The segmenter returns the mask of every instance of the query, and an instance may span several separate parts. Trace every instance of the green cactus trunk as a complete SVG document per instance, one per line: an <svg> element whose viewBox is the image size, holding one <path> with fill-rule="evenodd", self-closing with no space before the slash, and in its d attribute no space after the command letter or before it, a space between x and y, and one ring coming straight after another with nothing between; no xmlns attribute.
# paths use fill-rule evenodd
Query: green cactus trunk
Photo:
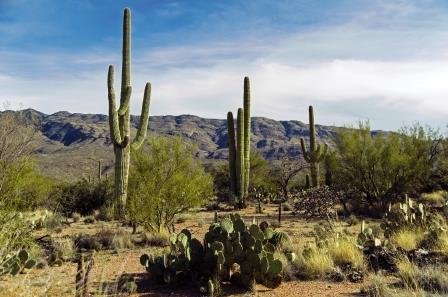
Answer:
<svg viewBox="0 0 448 297"><path fill-rule="evenodd" d="M244 197L248 196L249 189L250 157L250 141L251 127L250 104L250 82L248 77L244 77L244 96L243 100L244 114Z"/></svg>
<svg viewBox="0 0 448 297"><path fill-rule="evenodd" d="M315 128L313 107L309 105L309 118L310 140L310 146L309 151L307 150L304 139L301 137L301 146L304 158L310 165L311 183L311 187L319 187L319 176L320 178L319 169L319 164L325 157L327 153L328 148L326 144L322 146L316 142L316 132Z"/></svg>
<svg viewBox="0 0 448 297"><path fill-rule="evenodd" d="M234 203L234 197L238 195L237 188L236 162L236 156L235 137L234 120L232 112L228 112L227 117L228 136L229 152L229 165L230 183L230 187L231 191L230 196L230 202Z"/></svg>
<svg viewBox="0 0 448 297"><path fill-rule="evenodd" d="M311 185L310 181L310 177L309 174L306 174L305 184L305 188L308 189L310 189Z"/></svg>
<svg viewBox="0 0 448 297"><path fill-rule="evenodd" d="M244 108L239 108L237 118L237 129L236 142L235 138L233 116L231 112L228 112L227 117L229 144L229 165L231 192L239 198L238 208L245 207L245 199L248 195L249 189L250 171L250 138L251 128L250 105L250 88L249 77L244 77Z"/></svg>
<svg viewBox="0 0 448 297"><path fill-rule="evenodd" d="M236 161L236 175L239 201L239 205L242 206L244 203L244 187L245 183L244 178L244 174L245 170L244 169L245 165L244 154L244 112L243 108L239 108L237 116L237 141L236 154L237 152Z"/></svg>
<svg viewBox="0 0 448 297"><path fill-rule="evenodd" d="M101 182L102 178L102 161L100 160L98 160L98 175L97 177L99 182Z"/></svg>
<svg viewBox="0 0 448 297"><path fill-rule="evenodd" d="M145 89L141 114L136 137L131 143L130 138L130 133L131 129L130 120L130 99L132 90L131 83L131 13L129 8L124 9L123 28L122 70L120 101L120 105L118 110L116 109L114 85L114 69L113 65L109 65L108 78L109 121L111 138L114 144L115 162L115 200L118 205L118 214L120 218L125 218L125 208L127 196L127 186L129 173L130 157L130 152L131 148L138 149L142 144L146 136L148 125L148 120L150 100L151 86L147 83Z"/></svg>

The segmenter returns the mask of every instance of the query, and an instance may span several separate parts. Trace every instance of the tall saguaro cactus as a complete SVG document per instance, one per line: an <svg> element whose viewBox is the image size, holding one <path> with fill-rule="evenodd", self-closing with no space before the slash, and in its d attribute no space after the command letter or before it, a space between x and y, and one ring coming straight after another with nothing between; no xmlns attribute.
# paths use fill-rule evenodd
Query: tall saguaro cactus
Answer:
<svg viewBox="0 0 448 297"><path fill-rule="evenodd" d="M230 178L231 202L234 202L233 199L237 194L237 187L236 164L236 152L235 135L234 120L232 112L229 111L227 115L228 139L229 137L229 168Z"/></svg>
<svg viewBox="0 0 448 297"><path fill-rule="evenodd" d="M145 139L148 125L148 120L150 101L151 86L149 82L145 86L142 108L138 129L134 141L130 140L131 125L130 124L130 99L132 90L131 83L131 13L129 8L125 8L123 22L123 36L121 86L120 103L118 110L116 109L114 85L114 66L110 64L108 72L108 89L109 113L110 135L114 145L115 161L115 198L118 205L119 216L124 219L127 194L127 186L129 173L130 155L130 150L139 148Z"/></svg>
<svg viewBox="0 0 448 297"><path fill-rule="evenodd" d="M245 193L245 187L244 189L245 181L245 169L244 146L244 109L239 107L237 117L237 137L236 154L237 152L236 161L236 170L237 182L239 201L240 205L244 203Z"/></svg>
<svg viewBox="0 0 448 297"><path fill-rule="evenodd" d="M249 77L244 77L244 97L243 108L238 108L237 121L237 132L235 137L234 121L232 112L228 112L227 116L227 120L229 143L229 167L231 186L231 195L239 198L238 207L245 207L245 199L248 195L249 181L250 157L250 138L251 128L250 105L250 88Z"/></svg>
<svg viewBox="0 0 448 297"><path fill-rule="evenodd" d="M309 118L310 140L310 146L309 150L307 150L304 139L301 137L301 146L304 157L306 161L310 164L311 178L311 187L319 187L319 164L326 156L328 147L326 143L324 146L316 143L316 133L314 119L314 114L313 107L309 105Z"/></svg>
<svg viewBox="0 0 448 297"><path fill-rule="evenodd" d="M249 78L245 76L244 81L244 93L243 97L244 117L244 196L248 195L249 184L250 158L250 141L251 127L250 104L250 85Z"/></svg>

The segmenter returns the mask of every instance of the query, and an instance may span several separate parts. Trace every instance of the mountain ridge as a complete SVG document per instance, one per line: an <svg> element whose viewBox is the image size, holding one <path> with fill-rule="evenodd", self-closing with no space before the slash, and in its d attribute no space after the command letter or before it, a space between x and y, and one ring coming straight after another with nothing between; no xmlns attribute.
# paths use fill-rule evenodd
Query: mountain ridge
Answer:
<svg viewBox="0 0 448 297"><path fill-rule="evenodd" d="M103 114L71 113L67 111L59 111L49 115L31 108L18 111L4 111L0 114L11 112L21 114L27 124L32 124L37 127L36 148L35 156L40 168L45 174L56 175L63 178L83 175L94 174L96 166L94 161L102 158L106 173L113 165L113 149L109 135L108 116ZM194 143L199 147L198 156L206 161L217 160L226 160L228 155L227 142L227 119L214 119L204 118L194 115L184 114L179 115L149 116L148 136L158 135L171 136L179 136L188 141ZM275 160L286 153L294 158L301 158L300 138L309 139L309 133L308 124L298 120L279 121L263 117L252 117L251 126L252 135L251 140L251 146L269 160ZM321 125L316 125L316 130L319 142L333 145L333 137L335 136L337 127ZM131 116L131 125L134 129L133 136L138 123L138 116Z"/></svg>

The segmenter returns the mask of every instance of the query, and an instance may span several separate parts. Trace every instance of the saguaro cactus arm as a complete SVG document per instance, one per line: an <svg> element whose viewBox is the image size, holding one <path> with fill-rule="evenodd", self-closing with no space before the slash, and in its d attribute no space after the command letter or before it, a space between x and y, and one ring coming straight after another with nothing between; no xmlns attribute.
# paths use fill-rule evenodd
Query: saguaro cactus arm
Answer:
<svg viewBox="0 0 448 297"><path fill-rule="evenodd" d="M108 76L108 85L109 117L110 131L111 137L116 144L119 145L122 143L121 135L119 127L119 122L118 115L116 111L116 104L114 86L114 69L113 65L109 65Z"/></svg>
<svg viewBox="0 0 448 297"><path fill-rule="evenodd" d="M310 162L311 161L309 157L310 157L308 151L306 147L305 141L302 137L300 140L300 142L304 158L307 162Z"/></svg>
<svg viewBox="0 0 448 297"><path fill-rule="evenodd" d="M135 150L140 148L140 147L143 143L147 133L149 117L149 112L151 96L151 84L148 82L145 87L141 113L139 121L139 125L138 127L136 136L132 143L131 147Z"/></svg>
<svg viewBox="0 0 448 297"><path fill-rule="evenodd" d="M120 105L120 107L117 112L118 115L120 116L124 116L129 109L130 107L130 100L132 91L132 87L131 86L127 86L125 91L123 100Z"/></svg>

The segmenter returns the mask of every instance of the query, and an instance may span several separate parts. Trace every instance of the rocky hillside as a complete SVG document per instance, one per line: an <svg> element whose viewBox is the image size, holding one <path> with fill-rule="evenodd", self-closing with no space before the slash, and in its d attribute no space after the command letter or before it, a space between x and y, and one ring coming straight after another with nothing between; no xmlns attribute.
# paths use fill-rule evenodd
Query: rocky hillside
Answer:
<svg viewBox="0 0 448 297"><path fill-rule="evenodd" d="M29 109L21 111L25 116L27 123L36 125L38 132L36 158L43 172L65 179L85 176L89 174L94 174L96 166L96 160L100 159L104 160L106 173L110 168L113 158L113 151L109 135L108 122L108 116L97 114L87 114L71 113L63 111L49 115ZM227 131L226 120L220 119L208 119L190 115L181 115L179 116L151 116L149 123L149 136L156 135L176 135L196 144L199 148L198 156L208 160L227 159ZM275 159L286 152L290 155L299 158L301 154L300 145L300 137L309 138L308 125L300 121L276 121L268 118L254 117L252 121L252 146L270 160ZM334 133L333 127L317 125L317 131L320 141L331 144ZM133 116L131 120L135 128L138 122L138 117Z"/></svg>

